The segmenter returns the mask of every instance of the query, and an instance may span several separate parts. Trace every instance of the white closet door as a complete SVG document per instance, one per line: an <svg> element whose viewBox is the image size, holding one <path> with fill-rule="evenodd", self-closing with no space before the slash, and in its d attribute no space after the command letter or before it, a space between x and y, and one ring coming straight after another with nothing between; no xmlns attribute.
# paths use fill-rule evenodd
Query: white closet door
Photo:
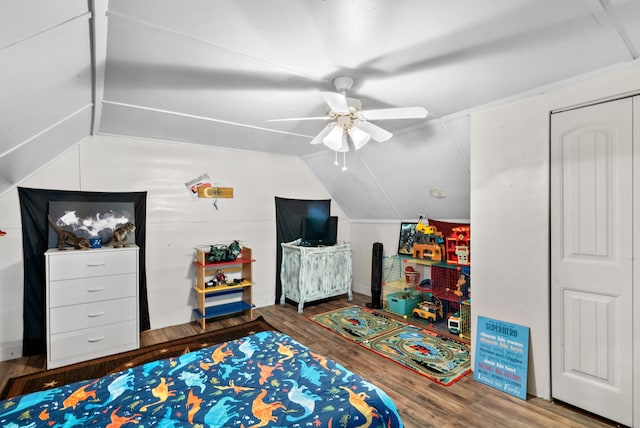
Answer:
<svg viewBox="0 0 640 428"><path fill-rule="evenodd" d="M551 281L552 397L626 425L632 425L633 359L632 333L633 317L633 258L633 211L632 100L628 98L551 115Z"/></svg>

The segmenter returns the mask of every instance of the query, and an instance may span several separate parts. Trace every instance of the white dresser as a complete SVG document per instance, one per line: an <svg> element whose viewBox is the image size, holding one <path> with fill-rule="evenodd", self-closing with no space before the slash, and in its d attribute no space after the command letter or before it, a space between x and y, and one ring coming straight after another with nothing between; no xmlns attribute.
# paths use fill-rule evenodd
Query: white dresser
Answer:
<svg viewBox="0 0 640 428"><path fill-rule="evenodd" d="M303 313L304 303L347 293L348 301L352 301L352 263L350 243L338 243L332 246L316 247L305 247L299 245L300 239L287 243L281 243L282 251L282 261L280 274L282 287L281 304L285 304L285 299L290 299L298 303L298 312Z"/></svg>
<svg viewBox="0 0 640 428"><path fill-rule="evenodd" d="M67 250L49 249L45 254L46 278L46 318L47 368L49 369L116 353L139 348L138 281L138 246L121 248L107 248L83 250Z"/></svg>

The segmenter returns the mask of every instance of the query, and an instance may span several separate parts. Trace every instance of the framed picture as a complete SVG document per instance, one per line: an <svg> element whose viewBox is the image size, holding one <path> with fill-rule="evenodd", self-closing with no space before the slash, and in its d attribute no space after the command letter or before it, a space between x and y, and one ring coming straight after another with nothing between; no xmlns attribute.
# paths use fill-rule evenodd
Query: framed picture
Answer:
<svg viewBox="0 0 640 428"><path fill-rule="evenodd" d="M401 224L399 237L398 254L403 255L412 255L413 244L415 240L416 236L416 229L417 223L408 223L402 222Z"/></svg>
<svg viewBox="0 0 640 428"><path fill-rule="evenodd" d="M133 202L78 201L49 201L49 216L54 225L50 225L48 231L48 248L56 248L58 243L58 233L54 227L71 232L79 238L85 238L89 240L93 238L100 238L102 242L108 242L116 228L128 222L135 223L135 211Z"/></svg>

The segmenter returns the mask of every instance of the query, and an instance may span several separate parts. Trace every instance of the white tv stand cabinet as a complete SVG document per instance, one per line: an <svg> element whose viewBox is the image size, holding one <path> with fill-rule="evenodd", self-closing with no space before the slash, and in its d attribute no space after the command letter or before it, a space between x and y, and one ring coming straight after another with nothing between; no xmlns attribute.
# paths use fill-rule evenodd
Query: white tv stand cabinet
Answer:
<svg viewBox="0 0 640 428"><path fill-rule="evenodd" d="M287 243L281 243L282 250L281 279L282 287L281 304L284 304L287 298L298 303L298 312L303 313L304 303L343 294L348 294L348 300L352 301L352 263L350 243L338 243L332 246L306 247L298 245L300 240Z"/></svg>

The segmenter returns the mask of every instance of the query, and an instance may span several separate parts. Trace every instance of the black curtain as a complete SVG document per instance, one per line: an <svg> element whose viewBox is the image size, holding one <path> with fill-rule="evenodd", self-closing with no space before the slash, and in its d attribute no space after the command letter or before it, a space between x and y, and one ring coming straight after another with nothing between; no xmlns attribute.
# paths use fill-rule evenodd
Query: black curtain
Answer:
<svg viewBox="0 0 640 428"><path fill-rule="evenodd" d="M275 303L279 305L282 292L282 286L280 276L280 272L282 260L282 248L280 244L292 241L301 237L301 231L303 219L309 216L316 218L324 217L326 220L329 217L331 200L309 200L291 199L275 197L276 213L276 230L277 234L276 239L276 252L277 256L276 263L276 296Z"/></svg>
<svg viewBox="0 0 640 428"><path fill-rule="evenodd" d="M119 193L70 191L23 188L18 187L22 226L24 271L23 330L23 356L45 353L46 348L45 327L46 301L45 291L46 278L44 254L48 248L48 222L47 217L50 201L99 202L133 202L136 229L135 234L135 241L139 248L139 310L141 331L150 329L146 282L145 257L146 225L146 192Z"/></svg>

